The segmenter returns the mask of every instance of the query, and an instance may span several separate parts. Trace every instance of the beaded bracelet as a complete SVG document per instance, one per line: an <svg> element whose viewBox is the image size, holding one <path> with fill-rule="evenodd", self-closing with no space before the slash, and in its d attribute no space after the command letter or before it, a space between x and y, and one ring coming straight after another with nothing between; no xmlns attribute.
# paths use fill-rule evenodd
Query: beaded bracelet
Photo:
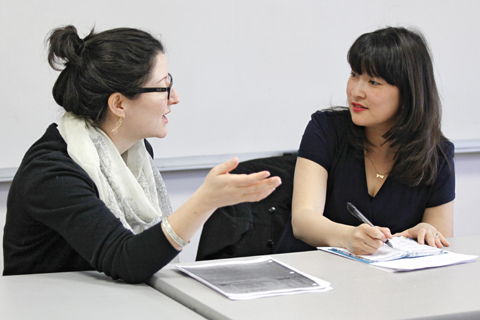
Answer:
<svg viewBox="0 0 480 320"><path fill-rule="evenodd" d="M177 235L170 225L167 218L163 219L162 223L167 234L181 247L187 246L186 245L190 242L186 242Z"/></svg>

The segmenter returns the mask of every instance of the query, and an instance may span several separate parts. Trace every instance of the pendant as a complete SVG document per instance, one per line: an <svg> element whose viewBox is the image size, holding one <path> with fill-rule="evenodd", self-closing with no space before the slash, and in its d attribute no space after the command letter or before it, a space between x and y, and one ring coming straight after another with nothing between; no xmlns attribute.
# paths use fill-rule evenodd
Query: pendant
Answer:
<svg viewBox="0 0 480 320"><path fill-rule="evenodd" d="M376 177L376 178L380 178L383 179L385 175L379 174L377 172Z"/></svg>

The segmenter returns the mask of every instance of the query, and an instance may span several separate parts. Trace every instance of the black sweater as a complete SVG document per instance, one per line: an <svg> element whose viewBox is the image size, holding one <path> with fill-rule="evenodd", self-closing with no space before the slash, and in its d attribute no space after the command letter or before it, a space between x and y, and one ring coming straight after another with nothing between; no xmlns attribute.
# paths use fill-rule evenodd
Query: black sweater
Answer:
<svg viewBox="0 0 480 320"><path fill-rule="evenodd" d="M170 244L158 224L137 235L126 229L99 198L96 186L84 170L69 157L66 144L53 123L48 128L45 133L27 152L12 182L7 201L7 211L3 242L4 254L4 275L89 270L95 269L117 279L132 283L143 282L173 259L179 253ZM153 157L152 147L146 142L147 149Z"/></svg>

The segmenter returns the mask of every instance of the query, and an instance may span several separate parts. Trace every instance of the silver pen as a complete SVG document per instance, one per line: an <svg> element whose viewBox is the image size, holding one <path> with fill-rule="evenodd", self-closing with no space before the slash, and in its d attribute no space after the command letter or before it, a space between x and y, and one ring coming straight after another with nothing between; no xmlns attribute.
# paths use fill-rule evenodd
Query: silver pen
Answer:
<svg viewBox="0 0 480 320"><path fill-rule="evenodd" d="M352 204L353 203L347 202L347 208L350 213L358 219L364 223L365 223L373 227L374 227L374 225ZM387 245L392 248L394 248L393 247L388 239L387 239L385 243Z"/></svg>

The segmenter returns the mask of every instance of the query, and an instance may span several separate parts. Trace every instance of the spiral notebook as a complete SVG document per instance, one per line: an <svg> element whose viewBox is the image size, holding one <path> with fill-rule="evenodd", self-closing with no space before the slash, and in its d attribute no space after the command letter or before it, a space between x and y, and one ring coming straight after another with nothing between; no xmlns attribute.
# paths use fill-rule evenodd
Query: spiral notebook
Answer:
<svg viewBox="0 0 480 320"><path fill-rule="evenodd" d="M355 255L347 250L342 248L331 247L327 250L340 255L342 255L368 263L389 261L406 258L421 257L426 256L439 255L447 252L443 249L442 249L420 244L414 240L404 237L395 237L389 240L393 247L394 248L384 245L374 254L370 255Z"/></svg>
<svg viewBox="0 0 480 320"><path fill-rule="evenodd" d="M420 244L414 240L404 237L396 237L390 240L393 248L383 245L375 254L369 255L356 255L343 248L331 247L320 247L317 249L348 258L366 263L383 270L396 272L403 271L409 271L421 269L441 267L451 265L471 262L476 260L477 256L459 254L450 252L443 249Z"/></svg>

